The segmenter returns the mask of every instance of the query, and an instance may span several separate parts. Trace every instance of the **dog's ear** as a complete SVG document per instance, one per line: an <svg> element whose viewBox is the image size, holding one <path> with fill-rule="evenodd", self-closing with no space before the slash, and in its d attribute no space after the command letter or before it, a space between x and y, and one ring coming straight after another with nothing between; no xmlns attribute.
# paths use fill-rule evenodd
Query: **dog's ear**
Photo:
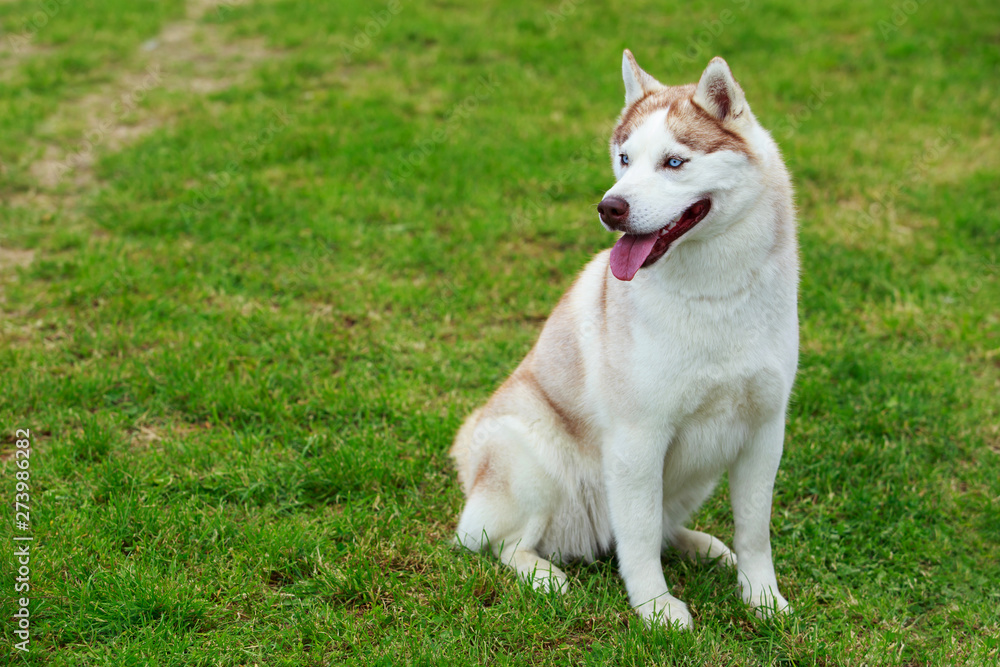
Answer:
<svg viewBox="0 0 1000 667"><path fill-rule="evenodd" d="M649 93L665 87L650 75L640 68L630 50L626 49L623 55L622 69L625 88L625 105L629 106Z"/></svg>
<svg viewBox="0 0 1000 667"><path fill-rule="evenodd" d="M747 105L743 91L735 80L726 61L720 57L715 57L710 62L700 78L693 100L697 104L710 114L723 123L740 117Z"/></svg>

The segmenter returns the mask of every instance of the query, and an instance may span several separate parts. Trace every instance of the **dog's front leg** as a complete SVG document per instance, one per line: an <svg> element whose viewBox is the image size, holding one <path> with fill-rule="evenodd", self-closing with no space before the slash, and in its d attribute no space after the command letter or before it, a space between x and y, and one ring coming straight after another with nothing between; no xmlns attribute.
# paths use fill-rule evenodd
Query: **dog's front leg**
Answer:
<svg viewBox="0 0 1000 667"><path fill-rule="evenodd" d="M789 604L778 590L772 557L769 532L773 487L782 452L784 433L784 410L778 416L755 434L730 468L730 486L735 525L734 547L737 557L739 584L743 600L753 608L759 617L765 617L774 612L788 612Z"/></svg>
<svg viewBox="0 0 1000 667"><path fill-rule="evenodd" d="M686 604L669 594L661 565L662 524L663 464L667 439L655 442L634 432L621 432L612 442L605 458L605 478L610 516L615 538L620 571L626 587L631 605L647 623L675 624L685 628L691 627L692 621Z"/></svg>

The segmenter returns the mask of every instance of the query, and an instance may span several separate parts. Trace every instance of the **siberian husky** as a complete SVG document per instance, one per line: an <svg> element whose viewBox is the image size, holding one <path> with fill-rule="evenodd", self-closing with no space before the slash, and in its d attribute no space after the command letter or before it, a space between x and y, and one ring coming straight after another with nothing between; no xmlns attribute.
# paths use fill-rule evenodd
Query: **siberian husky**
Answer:
<svg viewBox="0 0 1000 667"><path fill-rule="evenodd" d="M735 568L742 597L760 616L789 609L774 574L769 533L773 484L782 453L785 416L798 358L796 226L790 179L774 141L757 121L724 59L712 59L696 85L665 86L641 69L627 49L622 60L626 103L609 145L616 182L596 208L606 229L624 233L612 248L598 254L583 270L545 324L536 345L495 394L463 423L451 451L467 501L456 529L458 543L474 551L489 550L537 588L567 590L566 574L550 561L591 560L614 547L631 605L648 624L692 625L687 605L669 593L659 557L668 545L690 557L718 560ZM709 494L724 471L728 471L735 530L733 551L714 537L683 526Z"/></svg>

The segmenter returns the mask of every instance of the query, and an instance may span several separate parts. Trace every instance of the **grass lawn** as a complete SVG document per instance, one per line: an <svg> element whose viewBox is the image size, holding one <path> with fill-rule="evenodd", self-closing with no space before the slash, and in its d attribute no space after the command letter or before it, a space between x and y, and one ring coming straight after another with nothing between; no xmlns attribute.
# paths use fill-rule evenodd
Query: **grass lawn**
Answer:
<svg viewBox="0 0 1000 667"><path fill-rule="evenodd" d="M0 249L0 633L5 664L56 665L506 665L992 665L1000 661L1000 125L1000 5L993 0L895 3L722 0L698 3L490 0L479 3L250 0L131 1L0 1ZM664 556L668 584L692 608L694 632L648 631L630 611L614 560L567 566L572 588L567 597L537 596L492 559L454 552L448 545L463 500L446 451L463 417L491 393L527 352L545 318L589 256L612 243L593 207L613 181L605 144L624 96L619 65L625 46L664 83L695 82L712 55L726 56L759 120L781 144L797 188L803 271L800 306L802 350L771 524L778 580L797 613L783 620L758 621L740 602L733 573ZM15 528L17 429L29 429L28 531ZM693 523L731 543L732 521L724 482ZM15 649L21 596L30 597L30 650ZM29 592L17 594L18 547L30 543Z"/></svg>

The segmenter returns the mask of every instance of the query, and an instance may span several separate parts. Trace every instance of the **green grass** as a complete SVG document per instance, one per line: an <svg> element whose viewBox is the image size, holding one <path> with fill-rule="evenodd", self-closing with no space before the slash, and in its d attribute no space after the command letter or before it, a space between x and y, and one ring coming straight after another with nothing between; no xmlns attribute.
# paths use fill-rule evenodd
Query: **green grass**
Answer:
<svg viewBox="0 0 1000 667"><path fill-rule="evenodd" d="M605 2L363 3L232 2L224 5L69 1L24 41L11 42L44 5L23 0L0 6L0 454L5 526L13 526L15 429L31 428L31 651L15 652L13 529L0 530L0 651L18 664L302 665L361 664L991 665L1000 659L1000 256L1000 138L997 134L1000 8L995 2L903 3L908 9L839 1L817 8L796 1L634 2L627 10ZM758 622L740 603L732 574L665 556L666 580L694 611L693 634L647 630L629 610L614 560L568 566L573 591L561 598L535 595L492 559L453 552L448 544L462 500L446 451L462 417L489 395L527 351L548 313L591 254L611 244L592 208L612 181L605 144L623 96L619 61L624 47L665 83L694 82L712 55L726 56L762 124L774 130L796 182L802 253L802 354L771 525L779 582L797 612L785 620ZM111 122L91 157L55 183L39 167L74 151L96 118ZM732 541L725 483L695 518L696 526ZM163 78L125 111L113 107L157 63Z"/></svg>

